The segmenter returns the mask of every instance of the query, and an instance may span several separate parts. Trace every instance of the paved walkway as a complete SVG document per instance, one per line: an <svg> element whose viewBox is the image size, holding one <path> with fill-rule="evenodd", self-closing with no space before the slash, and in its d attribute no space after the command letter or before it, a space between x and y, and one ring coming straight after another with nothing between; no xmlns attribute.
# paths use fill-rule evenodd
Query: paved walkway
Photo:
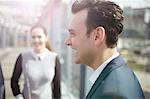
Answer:
<svg viewBox="0 0 150 99"><path fill-rule="evenodd" d="M144 91L145 97L145 99L150 99L150 73L143 72L137 71L135 71L135 73L137 76L139 80Z"/></svg>

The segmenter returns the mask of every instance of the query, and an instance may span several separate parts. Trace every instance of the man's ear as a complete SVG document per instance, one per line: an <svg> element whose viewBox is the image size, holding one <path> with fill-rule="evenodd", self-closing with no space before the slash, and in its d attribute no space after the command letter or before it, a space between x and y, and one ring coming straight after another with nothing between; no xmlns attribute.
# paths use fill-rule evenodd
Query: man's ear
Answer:
<svg viewBox="0 0 150 99"><path fill-rule="evenodd" d="M102 44L100 43L104 42L105 38L106 33L105 35L105 29L102 27L100 26L95 29L95 33L94 38L96 46L97 45Z"/></svg>

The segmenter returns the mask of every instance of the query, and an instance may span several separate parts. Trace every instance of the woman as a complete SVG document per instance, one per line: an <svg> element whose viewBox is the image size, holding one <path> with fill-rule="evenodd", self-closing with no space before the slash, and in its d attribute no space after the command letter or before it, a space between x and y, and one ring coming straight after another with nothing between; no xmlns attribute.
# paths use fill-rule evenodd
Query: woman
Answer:
<svg viewBox="0 0 150 99"><path fill-rule="evenodd" d="M52 52L52 50L50 46L49 46L47 33L45 28L41 26L34 26L31 30L31 41L33 48L31 51L25 52L20 54L17 59L14 69L11 79L11 86L13 94L16 98L17 99L52 99L52 97L55 99L61 99L60 82L60 65L59 60L56 53ZM24 86L23 93L21 93L19 85L19 80L21 73L23 73L25 80Z"/></svg>
<svg viewBox="0 0 150 99"><path fill-rule="evenodd" d="M1 64L0 62L0 99L5 99L5 89L4 78Z"/></svg>

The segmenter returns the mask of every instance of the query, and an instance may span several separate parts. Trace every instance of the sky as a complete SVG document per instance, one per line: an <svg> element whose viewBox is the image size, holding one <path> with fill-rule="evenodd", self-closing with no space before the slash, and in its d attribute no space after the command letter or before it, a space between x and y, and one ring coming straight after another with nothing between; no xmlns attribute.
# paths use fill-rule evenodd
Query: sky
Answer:
<svg viewBox="0 0 150 99"><path fill-rule="evenodd" d="M150 0L109 0L115 2L118 4L122 7L127 7L138 8L142 8L149 7L150 9Z"/></svg>

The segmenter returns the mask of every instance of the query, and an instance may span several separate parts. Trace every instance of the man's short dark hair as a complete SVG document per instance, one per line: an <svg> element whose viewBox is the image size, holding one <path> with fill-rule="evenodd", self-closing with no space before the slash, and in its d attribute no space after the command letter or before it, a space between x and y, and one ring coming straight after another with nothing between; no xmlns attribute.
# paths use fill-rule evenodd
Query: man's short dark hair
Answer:
<svg viewBox="0 0 150 99"><path fill-rule="evenodd" d="M123 29L123 25L122 22L124 18L123 17L123 11L118 5L113 2L109 1L95 0L82 0L80 1L75 1L72 6L72 13L74 13L74 14L84 9L87 9L88 12L86 24L87 24L87 34L89 37L90 32L94 29L99 26L101 26L105 29L106 33L106 45L110 48L114 48L117 44L118 38L121 33Z"/></svg>

